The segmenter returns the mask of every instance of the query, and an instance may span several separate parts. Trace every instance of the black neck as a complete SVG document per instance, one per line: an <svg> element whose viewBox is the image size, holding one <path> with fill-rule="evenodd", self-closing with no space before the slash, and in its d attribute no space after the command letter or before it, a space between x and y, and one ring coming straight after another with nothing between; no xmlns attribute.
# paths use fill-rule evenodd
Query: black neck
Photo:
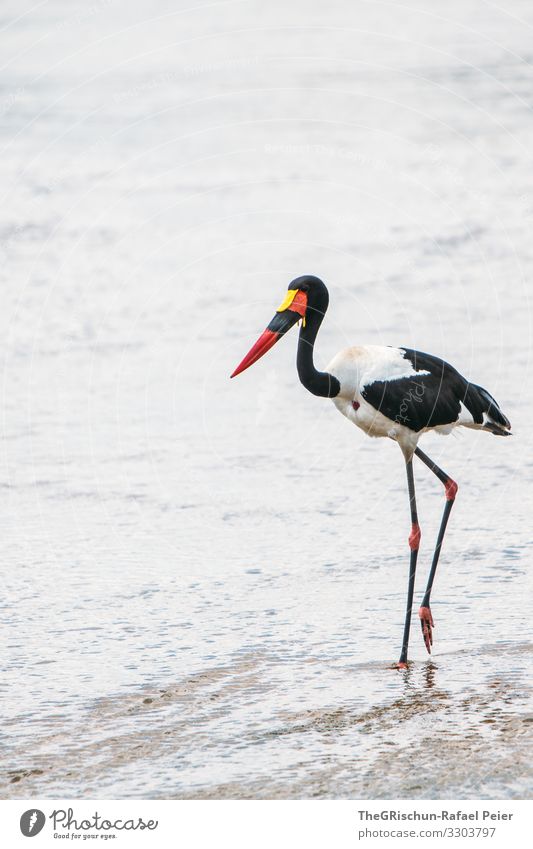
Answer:
<svg viewBox="0 0 533 849"><path fill-rule="evenodd" d="M306 312L305 325L301 327L299 335L297 355L297 369L300 380L304 387L314 395L331 398L337 396L340 391L340 384L337 378L326 372L320 372L315 368L313 358L314 345L318 331L325 315L325 311L309 307Z"/></svg>

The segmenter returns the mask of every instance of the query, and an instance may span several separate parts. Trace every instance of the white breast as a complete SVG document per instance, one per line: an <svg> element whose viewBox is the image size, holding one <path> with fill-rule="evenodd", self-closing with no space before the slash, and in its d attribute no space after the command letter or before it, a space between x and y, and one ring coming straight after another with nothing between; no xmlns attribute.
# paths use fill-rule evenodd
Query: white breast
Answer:
<svg viewBox="0 0 533 849"><path fill-rule="evenodd" d="M430 374L426 371L416 371L400 349L386 346L358 346L341 350L326 367L326 371L334 375L339 380L341 387L339 395L332 399L336 407L346 417L370 436L391 438L397 440L404 449L414 450L418 438L415 433L396 421L393 421L372 407L362 396L363 387L377 381L390 381L414 375Z"/></svg>

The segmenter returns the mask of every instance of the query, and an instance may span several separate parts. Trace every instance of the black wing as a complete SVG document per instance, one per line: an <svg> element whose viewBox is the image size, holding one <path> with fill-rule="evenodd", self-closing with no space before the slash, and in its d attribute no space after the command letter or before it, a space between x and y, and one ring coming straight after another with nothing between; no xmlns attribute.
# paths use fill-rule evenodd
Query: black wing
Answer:
<svg viewBox="0 0 533 849"><path fill-rule="evenodd" d="M511 425L488 392L477 385L469 383L453 366L438 357L408 348L400 348L405 358L409 360L416 372L426 372L388 381L376 381L363 387L361 394L373 407L392 420L416 432L428 427L451 424L458 420L462 402L470 412L475 423L483 426L485 412L494 423L508 429Z"/></svg>

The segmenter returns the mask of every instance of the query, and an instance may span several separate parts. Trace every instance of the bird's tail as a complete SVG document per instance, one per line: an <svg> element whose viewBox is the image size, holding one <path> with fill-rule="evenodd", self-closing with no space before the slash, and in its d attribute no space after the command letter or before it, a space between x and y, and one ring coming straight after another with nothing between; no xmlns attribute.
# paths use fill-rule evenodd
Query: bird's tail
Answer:
<svg viewBox="0 0 533 849"><path fill-rule="evenodd" d="M489 431L495 435L506 436L511 435L511 424L508 418L504 415L495 399L483 387L469 383L467 389L464 403L469 409L473 416L475 422L479 423L482 429Z"/></svg>

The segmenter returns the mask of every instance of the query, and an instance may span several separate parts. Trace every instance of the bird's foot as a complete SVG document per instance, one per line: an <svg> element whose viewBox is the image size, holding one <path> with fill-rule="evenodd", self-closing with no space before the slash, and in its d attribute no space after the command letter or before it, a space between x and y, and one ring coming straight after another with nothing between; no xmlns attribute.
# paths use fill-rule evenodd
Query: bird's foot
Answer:
<svg viewBox="0 0 533 849"><path fill-rule="evenodd" d="M402 670L407 670L409 667L407 662L400 661L392 665L391 669Z"/></svg>
<svg viewBox="0 0 533 849"><path fill-rule="evenodd" d="M432 629L435 627L431 611L429 607L423 606L419 608L419 616L421 624L422 634L427 651L431 654L431 647L433 643L433 633Z"/></svg>

